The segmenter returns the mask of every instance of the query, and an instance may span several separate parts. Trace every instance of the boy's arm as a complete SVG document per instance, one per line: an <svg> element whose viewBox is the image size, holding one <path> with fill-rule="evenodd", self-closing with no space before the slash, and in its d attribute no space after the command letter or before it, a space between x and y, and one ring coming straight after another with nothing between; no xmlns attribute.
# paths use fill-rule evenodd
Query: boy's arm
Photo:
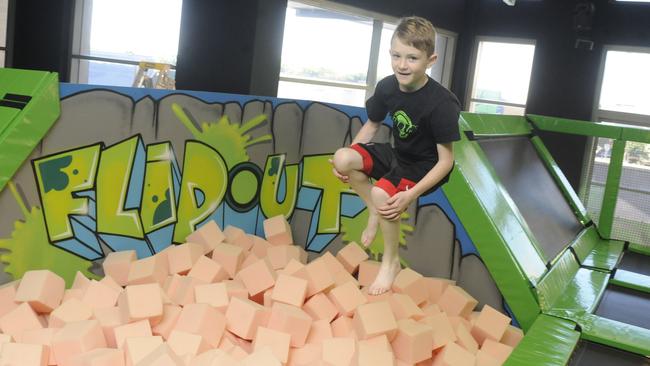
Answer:
<svg viewBox="0 0 650 366"><path fill-rule="evenodd" d="M361 128L356 135L351 144L352 145L358 143L366 143L370 142L377 132L381 126L381 122L377 122L368 120Z"/></svg>
<svg viewBox="0 0 650 366"><path fill-rule="evenodd" d="M399 192L387 200L385 205L377 209L378 213L387 220L393 221L399 219L402 213L407 209L411 202L415 201L422 194L434 186L448 174L452 169L454 160L453 155L453 146L451 142L449 143L437 144L438 157L438 161L434 166L413 188Z"/></svg>

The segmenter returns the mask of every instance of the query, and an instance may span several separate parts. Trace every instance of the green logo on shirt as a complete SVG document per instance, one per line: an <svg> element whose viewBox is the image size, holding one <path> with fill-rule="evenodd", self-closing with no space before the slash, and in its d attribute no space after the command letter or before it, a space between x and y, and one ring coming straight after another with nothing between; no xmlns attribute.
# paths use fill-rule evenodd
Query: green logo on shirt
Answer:
<svg viewBox="0 0 650 366"><path fill-rule="evenodd" d="M412 121L404 111L399 110L394 113L392 117L395 128L398 130L400 138L404 139L408 137L416 130L417 126L413 125Z"/></svg>

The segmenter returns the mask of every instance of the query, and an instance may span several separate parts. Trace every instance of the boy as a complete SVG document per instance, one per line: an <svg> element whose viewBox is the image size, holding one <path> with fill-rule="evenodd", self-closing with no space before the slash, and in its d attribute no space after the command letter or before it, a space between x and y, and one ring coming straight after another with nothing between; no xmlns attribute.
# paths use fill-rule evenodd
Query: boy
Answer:
<svg viewBox="0 0 650 366"><path fill-rule="evenodd" d="M428 20L418 17L402 18L392 37L390 50L391 64L394 74L383 79L378 83L374 94L366 103L368 120L356 135L350 147L337 150L332 161L334 174L344 182L348 183L367 205L369 212L368 224L362 234L361 243L367 247L374 240L378 227L383 231L384 251L378 275L369 288L369 294L378 295L391 289L393 280L401 269L398 253L399 227L401 214L420 196L436 189L447 181L454 164L452 142L459 139L458 122L460 106L455 95L430 78L425 72L436 62L435 45L435 30ZM394 148L388 144L370 143L388 112L392 118L393 126ZM378 179L373 188L368 177Z"/></svg>

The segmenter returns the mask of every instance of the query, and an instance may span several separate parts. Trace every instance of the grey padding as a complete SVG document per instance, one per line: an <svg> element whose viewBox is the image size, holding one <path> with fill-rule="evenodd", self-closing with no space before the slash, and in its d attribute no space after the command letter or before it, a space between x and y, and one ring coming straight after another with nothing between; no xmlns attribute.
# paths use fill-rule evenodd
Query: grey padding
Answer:
<svg viewBox="0 0 650 366"><path fill-rule="evenodd" d="M611 347L588 341L580 341L577 346L572 355L569 364L571 366L650 366L650 360L640 355L616 349Z"/></svg>
<svg viewBox="0 0 650 366"><path fill-rule="evenodd" d="M650 294L643 292L615 285L608 285L596 310L595 314L599 316L648 329L650 329Z"/></svg>
<svg viewBox="0 0 650 366"><path fill-rule="evenodd" d="M650 276L650 256L645 255L638 253L630 251L626 251L622 257L621 261L617 267L624 270Z"/></svg>

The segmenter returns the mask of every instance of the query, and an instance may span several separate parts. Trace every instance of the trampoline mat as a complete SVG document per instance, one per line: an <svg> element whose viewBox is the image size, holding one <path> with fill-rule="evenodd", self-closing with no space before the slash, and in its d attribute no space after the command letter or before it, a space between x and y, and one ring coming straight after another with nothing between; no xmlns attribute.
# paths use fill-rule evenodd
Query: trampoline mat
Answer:
<svg viewBox="0 0 650 366"><path fill-rule="evenodd" d="M569 362L569 366L650 366L650 360L646 357L607 346L587 341L580 341L573 353Z"/></svg>
<svg viewBox="0 0 650 366"><path fill-rule="evenodd" d="M596 315L609 319L632 325L638 326L643 328L650 329L650 294L643 292L615 285L610 284L605 291L601 300L595 312Z"/></svg>
<svg viewBox="0 0 650 366"><path fill-rule="evenodd" d="M626 251L622 257L621 261L617 267L624 270L650 276L650 257L642 254L630 251Z"/></svg>
<svg viewBox="0 0 650 366"><path fill-rule="evenodd" d="M483 139L477 141L485 153L502 183L518 208L535 237L546 257L545 261L549 262L572 241L583 228L575 216L571 208L540 157L528 136L517 136Z"/></svg>

